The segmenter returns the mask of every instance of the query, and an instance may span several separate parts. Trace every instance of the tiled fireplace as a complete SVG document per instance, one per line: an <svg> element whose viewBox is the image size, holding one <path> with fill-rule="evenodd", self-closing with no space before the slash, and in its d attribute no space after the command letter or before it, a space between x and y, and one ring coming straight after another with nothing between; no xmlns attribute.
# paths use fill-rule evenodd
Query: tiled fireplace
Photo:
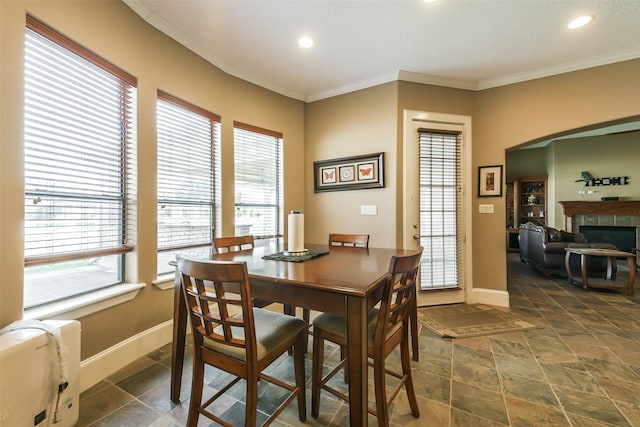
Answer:
<svg viewBox="0 0 640 427"><path fill-rule="evenodd" d="M571 232L580 232L586 234L588 241L604 241L615 244L621 249L628 250L635 248L640 248L640 201L606 201L602 202L586 201L571 201L559 202L563 208L564 230ZM633 246L626 248L633 243Z"/></svg>

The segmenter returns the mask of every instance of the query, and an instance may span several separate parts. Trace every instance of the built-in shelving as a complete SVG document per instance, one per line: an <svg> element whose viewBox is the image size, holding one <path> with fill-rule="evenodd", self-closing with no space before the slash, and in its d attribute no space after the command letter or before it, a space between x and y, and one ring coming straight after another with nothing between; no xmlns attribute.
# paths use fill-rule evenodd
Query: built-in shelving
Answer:
<svg viewBox="0 0 640 427"><path fill-rule="evenodd" d="M505 191L506 217L506 229L507 247L508 251L518 251L518 235L520 223L532 222L541 225L547 225L547 176L530 176L526 177L507 178Z"/></svg>

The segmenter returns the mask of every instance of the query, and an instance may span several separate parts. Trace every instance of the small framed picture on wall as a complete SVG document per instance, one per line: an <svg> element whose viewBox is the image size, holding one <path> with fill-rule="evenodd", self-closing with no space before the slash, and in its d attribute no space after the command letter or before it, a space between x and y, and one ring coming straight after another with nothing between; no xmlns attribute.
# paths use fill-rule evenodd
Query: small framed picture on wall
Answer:
<svg viewBox="0 0 640 427"><path fill-rule="evenodd" d="M478 197L498 197L502 196L502 177L503 165L495 165L493 166L480 166L478 169Z"/></svg>

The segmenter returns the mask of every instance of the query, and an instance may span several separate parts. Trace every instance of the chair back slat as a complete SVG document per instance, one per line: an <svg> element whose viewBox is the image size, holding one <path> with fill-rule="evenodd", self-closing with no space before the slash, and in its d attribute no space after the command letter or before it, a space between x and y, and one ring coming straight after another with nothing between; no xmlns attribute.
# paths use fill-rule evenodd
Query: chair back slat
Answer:
<svg viewBox="0 0 640 427"><path fill-rule="evenodd" d="M255 351L255 327L253 317L253 309L246 262L210 261L193 260L178 256L177 261L180 274L182 289L186 300L193 331L195 345L202 345L205 338L209 339L221 344L243 348L248 352ZM246 340L245 337L252 337L252 340Z"/></svg>
<svg viewBox="0 0 640 427"><path fill-rule="evenodd" d="M383 343L387 337L388 331L396 329L399 325L407 331L410 311L416 292L416 283L423 249L422 246L416 254L400 256L392 256L390 262L387 277L387 282L382 295L375 335L376 347L379 343Z"/></svg>
<svg viewBox="0 0 640 427"><path fill-rule="evenodd" d="M364 248L368 248L369 240L369 234L346 234L330 233L329 236L329 246L344 246Z"/></svg>
<svg viewBox="0 0 640 427"><path fill-rule="evenodd" d="M244 236L240 236L222 237L214 238L214 245L216 253L220 253L233 252L243 250L254 249L254 237L251 235L246 235Z"/></svg>

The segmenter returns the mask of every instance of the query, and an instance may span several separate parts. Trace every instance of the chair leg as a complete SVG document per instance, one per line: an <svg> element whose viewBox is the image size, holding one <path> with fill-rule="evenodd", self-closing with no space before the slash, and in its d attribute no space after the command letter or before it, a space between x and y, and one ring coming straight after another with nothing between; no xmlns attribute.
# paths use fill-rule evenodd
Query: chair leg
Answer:
<svg viewBox="0 0 640 427"><path fill-rule="evenodd" d="M190 402L187 423L187 427L196 427L198 423L199 415L198 409L201 405L204 379L204 363L194 354L192 374L192 382Z"/></svg>
<svg viewBox="0 0 640 427"><path fill-rule="evenodd" d="M403 376L406 378L405 383L405 387L408 399L412 414L415 417L419 417L420 415L414 387L412 380L410 361L409 352L409 347L408 343L405 338L400 344L401 356L401 361Z"/></svg>
<svg viewBox="0 0 640 427"><path fill-rule="evenodd" d="M324 341L321 335L316 332L314 335L313 344L312 373L312 417L317 418L319 413L320 395L321 391L320 386L322 379L324 356Z"/></svg>
<svg viewBox="0 0 640 427"><path fill-rule="evenodd" d="M418 331L417 304L417 299L414 295L412 306L410 310L410 324L412 345L413 361L419 361L419 354Z"/></svg>
<svg viewBox="0 0 640 427"><path fill-rule="evenodd" d="M303 308L303 321L304 319L306 325L305 336L305 342L306 344L305 349L305 353L308 346L309 338L309 334L311 322L310 317L310 309L306 308Z"/></svg>
<svg viewBox="0 0 640 427"><path fill-rule="evenodd" d="M250 374L246 380L247 388L246 396L245 419L245 427L256 427L257 423L257 414L258 392L258 381L257 372L253 375Z"/></svg>
<svg viewBox="0 0 640 427"><path fill-rule="evenodd" d="M346 347L344 346L340 346L340 360L345 360L347 356ZM344 379L345 383L349 384L349 377L348 366L345 366L344 371Z"/></svg>
<svg viewBox="0 0 640 427"><path fill-rule="evenodd" d="M374 359L374 379L375 397L378 426L383 427L389 427L386 391L385 360L384 354L380 350Z"/></svg>
<svg viewBox="0 0 640 427"><path fill-rule="evenodd" d="M307 346L305 342L305 334L300 334L294 346L294 361L295 381L299 391L297 398L299 417L300 422L306 422L306 399L305 376L305 355Z"/></svg>

